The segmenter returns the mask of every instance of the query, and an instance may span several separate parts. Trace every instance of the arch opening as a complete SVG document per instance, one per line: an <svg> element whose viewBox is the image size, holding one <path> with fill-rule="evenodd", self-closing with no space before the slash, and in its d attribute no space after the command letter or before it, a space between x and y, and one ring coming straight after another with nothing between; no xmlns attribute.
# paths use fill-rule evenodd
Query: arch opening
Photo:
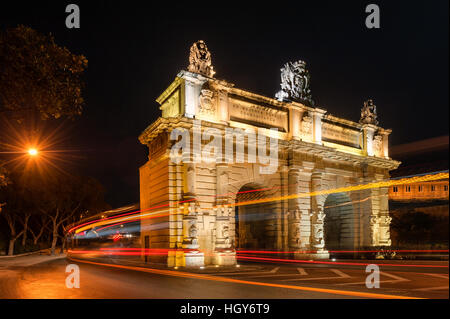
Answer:
<svg viewBox="0 0 450 319"><path fill-rule="evenodd" d="M236 205L235 210L235 247L240 250L251 249L255 250L274 249L275 223L274 203L268 203L254 203L250 204ZM245 184L239 191L236 197L236 203L240 204L266 198L267 196L266 192L257 185L251 184Z"/></svg>
<svg viewBox="0 0 450 319"><path fill-rule="evenodd" d="M338 193L336 194L330 194L326 199L324 205L324 211L325 215L324 224L325 246L327 250L354 250L355 246L355 216L352 202L348 196L344 193Z"/></svg>

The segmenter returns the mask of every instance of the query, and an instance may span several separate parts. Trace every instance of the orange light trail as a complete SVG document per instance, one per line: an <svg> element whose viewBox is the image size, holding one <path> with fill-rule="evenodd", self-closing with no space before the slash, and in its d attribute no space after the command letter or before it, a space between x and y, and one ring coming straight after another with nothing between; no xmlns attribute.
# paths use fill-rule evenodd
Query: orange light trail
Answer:
<svg viewBox="0 0 450 319"><path fill-rule="evenodd" d="M142 210L138 210L131 212L113 216L98 219L88 222L78 225L73 227L67 231L69 233L84 226L92 224L100 221L104 221L112 219L115 219L119 217L128 216L134 214L138 215L137 214L151 210L164 207L168 207L170 205L168 204L164 204L166 205L161 205L152 207ZM189 201L194 201L194 199L189 199L191 200L180 201L179 204L184 203L191 202Z"/></svg>
<svg viewBox="0 0 450 319"><path fill-rule="evenodd" d="M281 254L304 253L317 253L317 250L303 251L273 251L251 250L236 250L237 253L247 253L253 254L251 253L274 254ZM177 251L177 249L169 249L147 248L126 248L112 247L110 248L100 248L100 250L123 250L127 251L136 250L142 251L143 250L158 250L173 251ZM333 253L372 253L379 252L382 250L327 250L328 252ZM393 252L440 252L442 253L449 252L449 250L404 250L386 249L386 251Z"/></svg>
<svg viewBox="0 0 450 319"><path fill-rule="evenodd" d="M410 184L419 182L445 179L449 178L449 172L442 172L444 173L430 174L422 176L417 176L395 180L383 181L365 184L318 191L266 198L242 202L239 202L223 205L223 207L228 207L241 206L286 200L298 198L324 195L336 193L347 192L370 189L374 188L387 187L394 185ZM121 215L124 217L118 218L115 216L90 222L84 224L85 226L80 225L72 228L69 232L73 230L77 233L81 232L84 230L113 223L120 224L133 218L133 216L127 216ZM184 209L184 207L176 207L176 213L166 210L158 212L148 213L134 217L135 221L146 218L154 218L166 216L173 214L179 214L179 211ZM171 204L166 204L164 205L158 206L135 212L136 215L155 208L167 207ZM178 202L177 204L185 203L193 200L187 200L189 201ZM164 212L169 212L168 214L156 216L162 213ZM218 206L214 206L209 208L210 209L218 208ZM147 215L155 215L152 217L147 217ZM91 228L87 226L91 224ZM125 215L132 215L129 213Z"/></svg>
<svg viewBox="0 0 450 319"><path fill-rule="evenodd" d="M315 292L329 294L349 296L363 298L390 299L422 299L424 298L419 298L404 296L361 292L331 289L309 287L279 284L251 281L213 276L209 275L199 274L177 271L165 270L150 268L146 268L113 264L108 264L71 258L69 257L71 261L101 266L138 271L162 275L196 279L221 282L240 284L252 285L268 287L288 289L303 291Z"/></svg>
<svg viewBox="0 0 450 319"><path fill-rule="evenodd" d="M179 251L188 252L193 251L193 249L153 249L131 248L116 248L100 248L100 250L69 250L68 252L71 254L103 255L129 256L162 255L166 255L170 252L181 252ZM353 262L321 261L309 260L291 259L273 258L249 256L241 255L242 252L237 251L237 258L252 261L258 261L284 263L293 263L316 264L342 265L363 266L376 263L376 262L367 263ZM404 267L441 268L448 268L448 265L406 264L398 264L378 263L383 266ZM214 252L199 250L206 256L215 256Z"/></svg>
<svg viewBox="0 0 450 319"><path fill-rule="evenodd" d="M347 262L318 261L310 260L286 259L257 257L243 256L238 255L237 258L240 259L252 260L261 261L278 262L297 263L320 264L343 265L347 265L366 266L374 263L375 262L369 263ZM448 268L448 266L442 265L428 265L406 264L394 264L380 263L379 265L385 266L404 267L413 267L436 268Z"/></svg>
<svg viewBox="0 0 450 319"><path fill-rule="evenodd" d="M438 180L445 179L449 179L449 172L439 173L430 175L418 176L413 177L394 180L376 182L365 184L360 185L343 187L334 189L323 190L306 193L302 193L261 199L250 201L229 204L224 206L242 206L246 205L263 203L275 201L286 200L292 199L325 195L336 193L350 192L355 191L399 185Z"/></svg>

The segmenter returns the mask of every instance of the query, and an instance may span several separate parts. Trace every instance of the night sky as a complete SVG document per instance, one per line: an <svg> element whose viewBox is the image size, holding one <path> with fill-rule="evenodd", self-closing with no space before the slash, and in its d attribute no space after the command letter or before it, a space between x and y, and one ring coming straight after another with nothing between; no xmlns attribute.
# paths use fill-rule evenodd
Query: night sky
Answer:
<svg viewBox="0 0 450 319"><path fill-rule="evenodd" d="M74 121L64 121L64 139L58 147L73 150L75 160L65 168L98 178L107 190L106 199L114 207L139 201L139 181L138 168L146 162L147 149L138 142L138 135L160 115L159 107L155 100L172 81L179 71L187 68L190 45L203 38L211 52L217 78L230 81L240 88L271 97L279 90L280 70L285 62L301 59L306 62L311 75L313 97L317 106L337 116L358 122L363 101L372 97L377 107L381 127L393 129L390 142L394 145L448 134L448 0L436 1L297 1L289 3L274 1L269 6L260 1L243 6L243 2L187 1L181 6L167 0L167 6L152 6L150 1L50 1L32 1L15 5L2 3L0 11L0 25L2 29L24 24L44 33L53 33L57 44L68 47L73 53L85 55L90 60L86 76L85 98L87 102L83 115ZM379 4L381 11L381 29L366 29L365 24L365 6L371 3ZM81 11L81 29L67 29L65 25L65 6L71 3L79 4Z"/></svg>

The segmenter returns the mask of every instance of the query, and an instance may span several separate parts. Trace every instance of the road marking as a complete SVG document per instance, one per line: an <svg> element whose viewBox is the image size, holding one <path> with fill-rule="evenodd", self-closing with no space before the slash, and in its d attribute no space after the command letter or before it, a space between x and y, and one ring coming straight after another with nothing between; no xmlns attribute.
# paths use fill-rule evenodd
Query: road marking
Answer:
<svg viewBox="0 0 450 319"><path fill-rule="evenodd" d="M397 276L395 275L380 271L380 274L384 274L382 275L395 279L393 280L380 280L379 283L394 283L411 281L411 280ZM343 286L345 285L349 285L364 284L367 282L363 281L361 282L354 282L346 283L334 284L339 286L341 285Z"/></svg>
<svg viewBox="0 0 450 319"><path fill-rule="evenodd" d="M440 278L447 279L448 281L449 277L448 275L440 274L428 273L424 273L424 275L427 275Z"/></svg>
<svg viewBox="0 0 450 319"><path fill-rule="evenodd" d="M336 279L346 278L350 278L352 277L348 275L337 269L330 269L330 271L331 271L338 275L338 277L335 276L331 277L324 277L306 278L301 278L289 279L279 280L282 281L304 281L317 280Z"/></svg>
<svg viewBox="0 0 450 319"><path fill-rule="evenodd" d="M380 272L380 274L382 274L386 276L394 279L395 280L391 281L390 282L401 282L412 281L409 279L403 278L395 275L384 272ZM385 282L389 282L389 281L384 281ZM383 281L380 281L380 282L384 282Z"/></svg>
<svg viewBox="0 0 450 319"><path fill-rule="evenodd" d="M367 298L390 299L424 299L415 297L394 295L371 293L352 291L321 288L308 287L270 283L247 281L236 279L207 275L198 274L185 272L156 269L131 266L126 266L114 264L107 264L83 260L67 257L70 260L77 262L90 264L114 268L119 268L129 270L172 276L207 280L231 283L235 283L253 285L288 289L323 293L359 297Z"/></svg>
<svg viewBox="0 0 450 319"><path fill-rule="evenodd" d="M247 278L258 278L275 277L284 277L288 276L290 277L294 276L295 277L300 276L304 276L304 275L293 273L283 273L281 274L270 274L258 275L254 275L246 277Z"/></svg>
<svg viewBox="0 0 450 319"><path fill-rule="evenodd" d="M276 267L272 269L273 270L262 272L264 271L252 272L233 272L223 273L219 273L219 275L226 275L224 276L233 275L251 275L256 274L254 275L271 274L276 273L280 268L281 267Z"/></svg>
<svg viewBox="0 0 450 319"><path fill-rule="evenodd" d="M297 269L301 276L302 275L308 275L308 273L302 268L298 267Z"/></svg>
<svg viewBox="0 0 450 319"><path fill-rule="evenodd" d="M433 287L425 288L415 289L412 290L416 291L424 291L441 290L445 290L443 289L448 290L449 288L448 284L447 286Z"/></svg>
<svg viewBox="0 0 450 319"><path fill-rule="evenodd" d="M342 278L350 278L352 277L348 275L337 269L331 269L329 270L333 272Z"/></svg>

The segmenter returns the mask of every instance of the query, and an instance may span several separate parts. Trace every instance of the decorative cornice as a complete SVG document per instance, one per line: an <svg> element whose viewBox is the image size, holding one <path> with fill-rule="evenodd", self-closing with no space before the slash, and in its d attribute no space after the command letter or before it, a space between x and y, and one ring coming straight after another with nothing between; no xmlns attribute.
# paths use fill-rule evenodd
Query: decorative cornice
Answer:
<svg viewBox="0 0 450 319"><path fill-rule="evenodd" d="M337 160L355 164L356 165L366 164L371 166L384 168L390 170L396 169L402 162L380 157L361 155L351 154L332 147L317 144L293 139L288 141L280 138L279 142L281 148L290 149L294 151L311 154L322 157L325 159ZM162 132L169 132L173 129L182 127L187 129L191 129L193 125L193 120L185 117L179 117L175 118L159 118L142 133L139 137L139 139L142 144L147 145ZM223 124L204 121L202 121L203 125L207 127L212 127L224 130L228 126Z"/></svg>
<svg viewBox="0 0 450 319"><path fill-rule="evenodd" d="M307 142L303 141L293 140L289 140L290 146L293 150L305 153L312 154L328 159L338 160L360 165L361 164L367 164L371 166L385 168L391 170L396 169L401 163L401 162L389 159L378 157L361 155L357 155L344 152L334 148Z"/></svg>
<svg viewBox="0 0 450 319"><path fill-rule="evenodd" d="M156 100L160 105L183 83L183 79L179 76L178 75L175 79L169 86Z"/></svg>

